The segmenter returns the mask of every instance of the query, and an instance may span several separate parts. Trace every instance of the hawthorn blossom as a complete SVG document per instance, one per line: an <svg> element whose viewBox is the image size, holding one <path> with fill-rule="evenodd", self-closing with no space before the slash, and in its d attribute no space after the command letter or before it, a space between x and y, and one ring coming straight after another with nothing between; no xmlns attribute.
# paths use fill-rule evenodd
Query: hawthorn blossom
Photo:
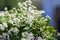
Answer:
<svg viewBox="0 0 60 40"><path fill-rule="evenodd" d="M11 20L7 21L12 24L13 24L13 21Z"/></svg>
<svg viewBox="0 0 60 40"><path fill-rule="evenodd" d="M3 23L2 25L6 28L8 27L7 23Z"/></svg>
<svg viewBox="0 0 60 40"><path fill-rule="evenodd" d="M0 26L0 30L4 30L5 29L1 23Z"/></svg>
<svg viewBox="0 0 60 40"><path fill-rule="evenodd" d="M5 29L8 30L7 32L9 35L12 35L12 31L14 33L14 35L16 35L17 36L18 33L21 31L22 31L22 39L21 40L26 40L27 37L27 40L31 40L31 39L34 40L34 34L31 32L31 30L29 30L31 26L31 29L34 29L35 30L38 31L39 34L39 31L38 30L40 30L43 31L44 28L45 28L45 26L42 26L40 27L40 24L38 23L45 24L47 20L48 21L48 18L50 18L49 16L46 16L46 18L42 17L42 14L46 12L42 10L36 10L36 7L34 5L33 6L31 0L28 0L24 2L20 2L20 3L18 3L19 9L13 8L13 9L8 11L7 8L5 8L5 11L0 11L0 17L2 17L0 18L0 22L2 22L0 23L0 30L3 30L4 31ZM37 26L36 26L36 24L33 24L34 22L33 21L36 21L37 22ZM27 32L23 32L24 31L27 29L28 31ZM6 33L3 33L3 35L7 35ZM5 28L8 28L11 27L9 30ZM45 34L44 36L46 36L46 34L45 33L42 33L42 34ZM26 28L24 29L24 27ZM30 32L29 34L28 32ZM47 37L49 37L48 35ZM9 26L8 23L9 23ZM35 29L38 29L38 30ZM38 18L40 18L38 19ZM10 24L12 24L10 25ZM22 26L22 25L24 25ZM37 27L37 26L39 26ZM7 22L6 22L7 21ZM34 27L35 27L35 28ZM48 28L48 27L47 27ZM32 30L33 31L33 30ZM18 36L19 36L19 35Z"/></svg>
<svg viewBox="0 0 60 40"><path fill-rule="evenodd" d="M4 17L2 16L4 16L4 11L1 12L0 10L0 16Z"/></svg>
<svg viewBox="0 0 60 40"><path fill-rule="evenodd" d="M45 17L51 20L50 16L46 15L48 16Z"/></svg>
<svg viewBox="0 0 60 40"><path fill-rule="evenodd" d="M8 32L10 35L12 31L14 33L17 34L19 31L17 27L14 28L11 28Z"/></svg>

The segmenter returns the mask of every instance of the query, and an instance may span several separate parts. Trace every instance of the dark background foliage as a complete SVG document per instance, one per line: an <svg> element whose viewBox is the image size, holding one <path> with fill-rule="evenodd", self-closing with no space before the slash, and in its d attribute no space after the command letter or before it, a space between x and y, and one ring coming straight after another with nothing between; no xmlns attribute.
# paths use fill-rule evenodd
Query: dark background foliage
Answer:
<svg viewBox="0 0 60 40"><path fill-rule="evenodd" d="M9 10L13 8L13 7L18 8L18 4L17 6L18 2L22 2L26 0L0 0L0 11L4 10L5 7L9 8L7 9ZM34 5L38 8L36 9L41 9L41 7L38 1L39 0L36 1L32 0L33 4Z"/></svg>
<svg viewBox="0 0 60 40"><path fill-rule="evenodd" d="M17 4L19 3L17 2L22 2L24 0L0 0L0 11L4 10L5 7L9 8L7 9L12 9L14 7L18 8Z"/></svg>

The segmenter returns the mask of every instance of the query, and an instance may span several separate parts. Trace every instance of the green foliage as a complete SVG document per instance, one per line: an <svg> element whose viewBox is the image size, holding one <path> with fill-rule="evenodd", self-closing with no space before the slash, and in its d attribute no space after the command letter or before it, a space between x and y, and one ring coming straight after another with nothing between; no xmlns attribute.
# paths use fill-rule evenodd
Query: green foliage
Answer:
<svg viewBox="0 0 60 40"><path fill-rule="evenodd" d="M4 0L0 0L0 10L3 10L5 6L5 1Z"/></svg>

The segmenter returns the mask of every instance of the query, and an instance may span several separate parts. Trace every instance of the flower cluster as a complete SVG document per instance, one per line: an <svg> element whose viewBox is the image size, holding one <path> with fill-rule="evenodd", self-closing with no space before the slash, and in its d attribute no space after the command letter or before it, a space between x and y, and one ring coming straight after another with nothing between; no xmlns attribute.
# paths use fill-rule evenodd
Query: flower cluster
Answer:
<svg viewBox="0 0 60 40"><path fill-rule="evenodd" d="M21 3L18 3L19 9L14 8L8 11L8 9L7 8L5 8L5 11L0 11L0 30L2 30L0 31L1 32L0 34L7 33L10 35L10 40L18 40L21 39L21 37L27 38L25 37L25 34L26 36L29 35L29 37L28 38L30 38L30 35L32 35L34 37L35 36L37 37L40 34L42 36L42 39L50 40L51 39L51 40L55 37L52 36L55 33L55 30L53 28L49 26L50 19L49 16L46 16L46 18L42 17L42 14L46 12L42 10L36 10L36 7L32 5L32 3L31 0L27 0L27 1ZM31 34L28 34L29 31ZM50 32L49 30L51 30ZM15 39L14 37L16 37ZM26 32L26 31L28 31ZM54 31L52 32L52 31ZM24 33L26 33L24 34ZM48 35L48 34L50 34ZM49 38L47 39L47 38ZM52 38L51 37L52 37ZM14 39L13 39L14 38ZM28 40L28 39L27 40Z"/></svg>

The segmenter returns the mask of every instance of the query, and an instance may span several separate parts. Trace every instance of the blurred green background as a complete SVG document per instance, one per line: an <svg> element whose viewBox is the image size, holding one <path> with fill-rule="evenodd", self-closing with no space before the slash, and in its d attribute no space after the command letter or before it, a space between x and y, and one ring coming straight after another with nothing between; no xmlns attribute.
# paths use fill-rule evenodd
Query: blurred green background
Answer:
<svg viewBox="0 0 60 40"><path fill-rule="evenodd" d="M9 8L7 9L12 9L14 7L18 8L18 4L17 6L18 2L22 2L26 0L0 0L0 11L4 10L5 7ZM33 4L33 5L37 6L37 9L41 9L39 5L39 0L32 0Z"/></svg>

